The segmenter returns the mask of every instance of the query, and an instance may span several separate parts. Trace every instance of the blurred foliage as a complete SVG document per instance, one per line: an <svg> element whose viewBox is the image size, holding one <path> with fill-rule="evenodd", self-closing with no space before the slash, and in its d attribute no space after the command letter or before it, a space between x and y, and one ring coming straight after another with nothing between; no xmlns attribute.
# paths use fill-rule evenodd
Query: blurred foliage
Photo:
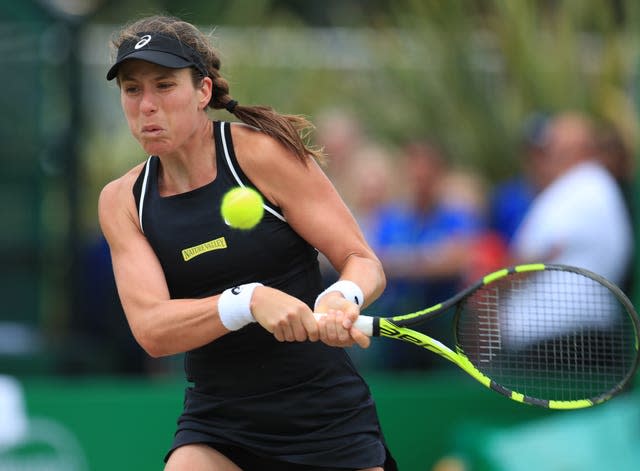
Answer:
<svg viewBox="0 0 640 471"><path fill-rule="evenodd" d="M341 106L355 111L374 135L393 143L416 137L434 138L447 148L455 162L476 168L494 179L512 171L522 121L535 111L552 112L569 108L582 110L620 125L628 139L634 141L637 122L630 95L637 59L639 4L631 0L512 1L508 0L431 0L298 2L278 0L238 1L231 2L184 0L178 1L145 1L131 5L119 1L110 9L104 9L98 18L115 20L115 14L163 10L199 24L240 27L277 25L298 29L306 25L347 25L367 30L372 43L366 49L374 54L369 65L357 67L297 68L293 58L290 65L257 63L252 65L225 55L225 36L219 38L226 73L239 100L249 103L268 103L284 111L317 115L323 108ZM259 30L247 29L246 40L259 50L262 38ZM296 45L284 44L282 54L287 54Z"/></svg>
<svg viewBox="0 0 640 471"><path fill-rule="evenodd" d="M390 41L395 41L394 48L407 54L397 54L397 66L386 70L387 89L394 95L386 94L385 101L395 107L396 122L392 126L393 132L408 137L422 134L435 137L447 147L455 161L474 167L495 178L514 170L513 157L516 152L522 124L529 114L537 111L554 112L565 109L580 109L599 119L612 120L622 127L629 139L635 139L636 118L629 95L637 60L633 44L637 44L638 4L630 1L623 4L602 0L551 2L533 2L502 0L471 2L460 0L407 0L398 2L392 21L402 34L390 32ZM412 34L411 43L403 45L403 37L409 30ZM421 64L421 70L409 64Z"/></svg>
<svg viewBox="0 0 640 471"><path fill-rule="evenodd" d="M136 2L103 0L104 4L95 17L96 21L119 22L124 18L136 17L154 12L162 12L181 17L188 21L199 24L220 24L240 26L290 25L292 21L314 26L361 26L368 23L373 23L387 15L393 2L389 0L209 0L137 0Z"/></svg>
<svg viewBox="0 0 640 471"><path fill-rule="evenodd" d="M207 29L214 28L212 41L222 54L222 73L230 82L231 94L242 103L272 105L281 112L306 114L315 120L325 109L343 108L355 114L375 139L391 146L416 138L433 138L447 149L454 163L477 171L492 182L518 171L518 147L524 121L531 113L578 109L618 125L631 145L637 141L638 121L633 101L638 61L637 49L640 19L640 5L634 0L513 1L509 0L431 0L294 2L281 0L197 1L146 0L139 2L107 2L91 21L115 26L145 14L163 12L180 16ZM100 186L144 158L125 129L120 113L117 126L88 120L89 129L86 148L91 150L85 162L93 186L85 201L95 202ZM86 210L86 222L95 226L95 205ZM233 119L225 111L212 114L219 119ZM117 108L117 93L113 94L113 103Z"/></svg>

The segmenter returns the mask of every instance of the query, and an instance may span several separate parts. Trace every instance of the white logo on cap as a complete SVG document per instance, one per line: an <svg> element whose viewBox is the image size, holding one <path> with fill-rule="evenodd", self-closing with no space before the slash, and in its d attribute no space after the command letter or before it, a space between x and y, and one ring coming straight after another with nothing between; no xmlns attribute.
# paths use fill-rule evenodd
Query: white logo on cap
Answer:
<svg viewBox="0 0 640 471"><path fill-rule="evenodd" d="M139 49L143 47L149 43L151 39L151 35L144 35L140 40L134 47L135 49Z"/></svg>

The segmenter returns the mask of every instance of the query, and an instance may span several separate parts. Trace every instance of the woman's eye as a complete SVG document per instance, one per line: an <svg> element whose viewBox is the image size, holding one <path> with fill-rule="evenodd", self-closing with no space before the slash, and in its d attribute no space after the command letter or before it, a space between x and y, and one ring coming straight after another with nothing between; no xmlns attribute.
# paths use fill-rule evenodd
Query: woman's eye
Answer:
<svg viewBox="0 0 640 471"><path fill-rule="evenodd" d="M162 89L166 89L170 88L173 84L174 83L168 82L161 82L158 84L158 88Z"/></svg>

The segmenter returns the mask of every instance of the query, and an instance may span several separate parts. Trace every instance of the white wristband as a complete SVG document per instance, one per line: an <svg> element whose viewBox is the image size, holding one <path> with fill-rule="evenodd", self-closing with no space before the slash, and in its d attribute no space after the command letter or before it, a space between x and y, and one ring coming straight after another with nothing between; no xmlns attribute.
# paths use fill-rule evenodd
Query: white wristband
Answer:
<svg viewBox="0 0 640 471"><path fill-rule="evenodd" d="M224 291L220 296L218 300L218 311L220 320L226 329L233 331L238 330L246 325L255 321L250 309L252 296L255 288L263 285L260 283L250 283L230 288Z"/></svg>
<svg viewBox="0 0 640 471"><path fill-rule="evenodd" d="M354 282L347 280L339 280L331 285L318 295L315 302L314 309L316 308L320 299L327 293L336 291L342 294L344 298L362 307L364 303L364 295L362 289Z"/></svg>

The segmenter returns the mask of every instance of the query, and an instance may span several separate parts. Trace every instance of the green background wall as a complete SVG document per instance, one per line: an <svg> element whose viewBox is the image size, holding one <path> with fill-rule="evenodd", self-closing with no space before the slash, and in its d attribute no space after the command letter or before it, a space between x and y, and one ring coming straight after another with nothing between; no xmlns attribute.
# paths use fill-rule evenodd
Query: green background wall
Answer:
<svg viewBox="0 0 640 471"><path fill-rule="evenodd" d="M442 372L416 375L372 375L367 377L379 409L380 418L390 446L403 471L432 470L442 458L451 454L466 458L472 466L467 469L496 469L496 464L481 468L491 451L484 447L491 442L492 434L503 434L524 427L533 427L538 423L545 423L548 430L563 426L564 421L578 423L583 434L588 434L592 423L596 427L599 415L625 417L620 408L629 406L628 413L639 414L640 393L634 393L589 410L571 411L548 411L515 403L481 386L461 372L454 369ZM183 392L186 384L180 381L107 379L65 380L32 379L23 381L29 418L45 418L58 422L76 437L87 458L88 468L94 471L131 470L143 471L161 469L163 456L172 439L176 419L181 409ZM585 440L583 436L568 433L560 450L547 447L547 452L572 462L575 441ZM625 471L631 464L620 450L622 443L608 455L605 449L601 454L618 461L617 471ZM599 436L620 434L637 443L640 432L636 427L627 431L618 425L618 430L601 430ZM535 436L545 437L545 429ZM600 469L601 463L594 463L594 469ZM4 469L0 452L0 470ZM577 469L567 466L566 471ZM530 452L536 449L526 446Z"/></svg>

